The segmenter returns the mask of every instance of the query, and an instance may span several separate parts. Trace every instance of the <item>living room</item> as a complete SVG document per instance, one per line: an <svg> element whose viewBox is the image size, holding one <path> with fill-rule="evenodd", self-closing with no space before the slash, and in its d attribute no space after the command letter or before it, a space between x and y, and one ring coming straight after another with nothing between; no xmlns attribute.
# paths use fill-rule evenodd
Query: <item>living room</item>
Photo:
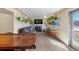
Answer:
<svg viewBox="0 0 79 59"><path fill-rule="evenodd" d="M3 37L1 35L0 39L1 38L4 40L0 40L1 43L0 43L1 49L6 46L8 49L7 45L8 46L11 44L10 48L12 46L14 46L10 49L13 49L17 50L20 48L22 50L31 50L32 47L34 49L33 52L36 48L36 51L45 50L49 51L50 50L54 51L54 50L59 50L57 51L62 50L60 51L65 50L73 50L70 46L71 41L69 41L73 39L70 39L71 35L70 30L71 32L71 27L68 25L70 25L69 16L68 16L70 12L77 9L78 8L0 8L0 35L7 34L3 36ZM4 39L8 37L4 37L5 36L7 35L11 35L12 37L10 38L14 39L12 41L8 38L9 39ZM24 39L26 41L28 41L27 44L25 41L25 44L24 44ZM50 40L48 41L52 43L48 43L46 40ZM28 46L29 46L31 47L26 47L25 49L26 44ZM23 40L19 40L17 39L21 39L19 38L23 39ZM56 44L59 42L60 45ZM20 41L18 42L20 43L15 42L16 41ZM28 39L28 40L26 40L25 39L25 38ZM59 45L59 49L57 48ZM55 46L55 49L54 48L53 46ZM29 41L29 38L31 40ZM14 45L14 42L16 43ZM21 43L19 42L23 42L23 43ZM14 49L16 48L18 48L18 49ZM12 43L8 43L11 42L12 42ZM22 38L21 36L22 34ZM51 39L50 37L51 35ZM37 39L37 43L36 41ZM46 43L44 42L46 41ZM23 44L24 46L23 48ZM20 36L17 36L18 35ZM49 39L46 39L47 38ZM20 47L17 47L18 46Z"/></svg>

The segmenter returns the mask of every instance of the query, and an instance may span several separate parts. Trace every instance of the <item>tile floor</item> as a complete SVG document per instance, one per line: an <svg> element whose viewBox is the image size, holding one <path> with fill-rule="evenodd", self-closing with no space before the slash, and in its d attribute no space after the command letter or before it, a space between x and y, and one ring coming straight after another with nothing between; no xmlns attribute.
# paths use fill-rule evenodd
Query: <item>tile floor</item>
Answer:
<svg viewBox="0 0 79 59"><path fill-rule="evenodd" d="M52 38L44 33L37 33L36 36L36 49L31 50L34 51L72 51L74 49L69 49L69 47L68 47L64 44L58 40L53 38Z"/></svg>

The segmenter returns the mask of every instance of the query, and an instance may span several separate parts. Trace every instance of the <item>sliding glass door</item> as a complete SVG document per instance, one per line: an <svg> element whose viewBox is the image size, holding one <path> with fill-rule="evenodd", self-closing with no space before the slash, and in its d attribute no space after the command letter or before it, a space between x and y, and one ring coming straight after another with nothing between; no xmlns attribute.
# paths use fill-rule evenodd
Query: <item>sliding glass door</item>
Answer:
<svg viewBox="0 0 79 59"><path fill-rule="evenodd" d="M71 31L71 35L70 46L76 50L79 50L79 9L75 10L70 13L70 19Z"/></svg>

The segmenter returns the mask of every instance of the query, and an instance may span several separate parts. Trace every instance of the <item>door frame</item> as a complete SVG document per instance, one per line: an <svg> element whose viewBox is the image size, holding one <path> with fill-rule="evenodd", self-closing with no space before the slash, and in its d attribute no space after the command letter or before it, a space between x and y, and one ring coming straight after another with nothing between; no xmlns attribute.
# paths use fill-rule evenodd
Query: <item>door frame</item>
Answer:
<svg viewBox="0 0 79 59"><path fill-rule="evenodd" d="M70 11L69 13L68 11L69 23L69 28L70 26L69 30L69 34L70 38L69 36L68 46L71 47L72 35L72 22L71 15L72 11Z"/></svg>
<svg viewBox="0 0 79 59"><path fill-rule="evenodd" d="M72 29L73 25L72 22L73 24L72 15L71 17L72 12L79 10L79 8L73 10L69 12L68 11L68 15L69 19L68 17L69 21L69 28L70 26L69 30L69 34L70 38L69 36L68 46L74 49L75 51L76 49L75 48L71 46L72 42L72 37L73 33Z"/></svg>

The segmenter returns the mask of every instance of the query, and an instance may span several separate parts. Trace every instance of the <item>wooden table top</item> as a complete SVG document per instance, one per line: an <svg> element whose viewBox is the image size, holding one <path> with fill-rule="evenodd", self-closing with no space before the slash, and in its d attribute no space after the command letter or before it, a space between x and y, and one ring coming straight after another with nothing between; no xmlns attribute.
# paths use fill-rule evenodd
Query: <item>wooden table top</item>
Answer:
<svg viewBox="0 0 79 59"><path fill-rule="evenodd" d="M30 34L35 35L37 33L0 33L0 35L21 35Z"/></svg>
<svg viewBox="0 0 79 59"><path fill-rule="evenodd" d="M1 41L0 45L0 49L25 49L23 48L28 49L32 49L36 48L35 43L36 38L34 37L36 37L35 34L36 33L28 33L24 34L12 33L0 33L0 43ZM19 36L21 39L21 35L26 35L23 37L22 38L26 39L26 40L22 42L22 43L18 41L18 42L15 41ZM15 44L19 44L19 43L23 45L11 45L15 43ZM10 35L10 36L9 37L9 35ZM13 36L12 37L12 35L13 35ZM14 37L14 35L15 35L15 36ZM13 37L15 38L12 38ZM24 43L23 44L23 42L24 42ZM25 42L26 42L26 43L25 44Z"/></svg>
<svg viewBox="0 0 79 59"><path fill-rule="evenodd" d="M36 47L36 45L32 45L30 46L12 46L0 47L0 49L35 49Z"/></svg>

